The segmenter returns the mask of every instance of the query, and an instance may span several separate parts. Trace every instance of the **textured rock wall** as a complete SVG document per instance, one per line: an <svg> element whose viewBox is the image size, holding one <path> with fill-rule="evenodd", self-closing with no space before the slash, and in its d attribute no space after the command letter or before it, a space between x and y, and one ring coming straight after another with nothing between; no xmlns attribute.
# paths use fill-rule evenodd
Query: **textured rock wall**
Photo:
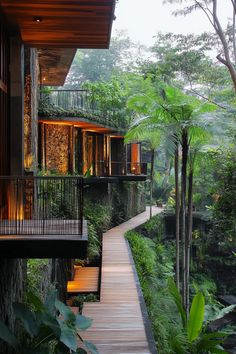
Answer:
<svg viewBox="0 0 236 354"><path fill-rule="evenodd" d="M24 166L26 170L32 171L36 172L38 167L38 126L38 78L39 70L37 49L25 48L24 52L25 56L24 68L25 72L24 85Z"/></svg>
<svg viewBox="0 0 236 354"><path fill-rule="evenodd" d="M146 206L145 189L145 182L137 182L131 181L133 182L122 182L116 185L112 186L111 198L113 211L113 220L115 221L118 217L121 219L127 220L140 213L144 211Z"/></svg>
<svg viewBox="0 0 236 354"><path fill-rule="evenodd" d="M85 201L85 206L87 200L93 202L109 205L111 212L111 217L113 225L117 225L123 222L144 211L146 207L145 187L146 183L144 182L122 182L115 184L111 184L91 185L85 189L84 199Z"/></svg>
<svg viewBox="0 0 236 354"><path fill-rule="evenodd" d="M68 173L69 169L69 126L60 125L46 124L45 127L45 154L46 160L45 162L46 166L46 170L57 171L62 174Z"/></svg>
<svg viewBox="0 0 236 354"><path fill-rule="evenodd" d="M13 310L12 305L14 302L18 302L22 301L25 286L26 272L26 261L21 259L0 259L0 319L15 333L19 333L19 327L16 321ZM4 342L0 340L0 353L9 354L14 352Z"/></svg>

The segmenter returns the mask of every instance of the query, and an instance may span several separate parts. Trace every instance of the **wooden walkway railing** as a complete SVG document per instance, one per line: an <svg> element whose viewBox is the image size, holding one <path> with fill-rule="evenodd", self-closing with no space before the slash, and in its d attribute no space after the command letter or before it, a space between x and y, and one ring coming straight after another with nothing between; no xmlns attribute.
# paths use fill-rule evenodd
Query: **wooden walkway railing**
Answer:
<svg viewBox="0 0 236 354"><path fill-rule="evenodd" d="M84 303L83 315L93 318L93 324L91 328L83 333L83 338L92 341L97 347L100 354L152 354L156 353L155 347L150 339L153 336L148 332L144 317L140 302L140 291L134 271L132 258L129 253L128 246L124 237L125 232L138 226L145 222L148 218L149 214L149 209L147 211L116 227L103 234L102 274L101 281L101 298L99 303ZM161 208L154 208L153 215L161 212Z"/></svg>

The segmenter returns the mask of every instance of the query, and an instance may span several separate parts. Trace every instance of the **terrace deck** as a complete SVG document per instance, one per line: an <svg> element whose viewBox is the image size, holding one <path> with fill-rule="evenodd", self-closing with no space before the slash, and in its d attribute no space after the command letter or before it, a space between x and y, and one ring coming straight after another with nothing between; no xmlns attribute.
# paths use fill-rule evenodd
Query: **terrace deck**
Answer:
<svg viewBox="0 0 236 354"><path fill-rule="evenodd" d="M76 266L75 269L74 281L68 281L67 287L67 291L69 294L78 293L85 293L98 292L99 271L99 267L80 267Z"/></svg>
<svg viewBox="0 0 236 354"><path fill-rule="evenodd" d="M106 232L103 236L102 270L101 285L101 297L99 303L84 303L83 315L93 318L93 324L90 329L83 333L83 338L92 342L97 346L100 354L155 354L156 350L151 331L135 269L128 245L124 237L124 233L128 230L132 229L143 223L148 219L149 213L147 209L147 211L118 226ZM161 208L154 208L153 215L161 212Z"/></svg>
<svg viewBox="0 0 236 354"><path fill-rule="evenodd" d="M15 232L16 228L13 221L2 221L0 224L0 257L11 258L82 258L82 259L86 258L88 241L87 226L86 220L83 221L83 234L78 234L80 220L44 220L44 227L42 228L42 220L24 220L20 221L17 221L19 229L18 234L10 233L11 227ZM5 231L9 232L7 235ZM38 233L43 231L43 233Z"/></svg>

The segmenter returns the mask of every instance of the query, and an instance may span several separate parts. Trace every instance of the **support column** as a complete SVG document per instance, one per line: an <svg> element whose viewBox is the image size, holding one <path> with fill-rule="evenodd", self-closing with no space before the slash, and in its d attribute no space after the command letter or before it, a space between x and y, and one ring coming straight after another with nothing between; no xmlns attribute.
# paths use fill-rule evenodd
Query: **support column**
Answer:
<svg viewBox="0 0 236 354"><path fill-rule="evenodd" d="M24 48L21 41L19 37L12 37L10 40L10 169L11 175L23 175L24 171Z"/></svg>

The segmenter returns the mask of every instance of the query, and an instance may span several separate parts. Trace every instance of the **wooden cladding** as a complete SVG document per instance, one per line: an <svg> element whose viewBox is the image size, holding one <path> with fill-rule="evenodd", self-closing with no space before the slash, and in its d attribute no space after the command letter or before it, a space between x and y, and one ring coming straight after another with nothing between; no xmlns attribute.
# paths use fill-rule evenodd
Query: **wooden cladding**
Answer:
<svg viewBox="0 0 236 354"><path fill-rule="evenodd" d="M9 153L8 142L8 98L8 84L9 52L9 43L6 31L5 23L3 17L0 12L0 175L6 174L8 173L9 161L8 157Z"/></svg>
<svg viewBox="0 0 236 354"><path fill-rule="evenodd" d="M8 43L6 31L5 24L3 17L0 12L0 89L6 93L7 92L8 72Z"/></svg>
<svg viewBox="0 0 236 354"><path fill-rule="evenodd" d="M33 47L43 48L47 47L68 48L107 48L109 44L112 24L114 16L115 0L98 0L94 1L86 0L37 0L32 2L31 0L2 0L0 4L5 14L10 25L14 29L19 29L23 41ZM41 21L36 21L38 17Z"/></svg>

